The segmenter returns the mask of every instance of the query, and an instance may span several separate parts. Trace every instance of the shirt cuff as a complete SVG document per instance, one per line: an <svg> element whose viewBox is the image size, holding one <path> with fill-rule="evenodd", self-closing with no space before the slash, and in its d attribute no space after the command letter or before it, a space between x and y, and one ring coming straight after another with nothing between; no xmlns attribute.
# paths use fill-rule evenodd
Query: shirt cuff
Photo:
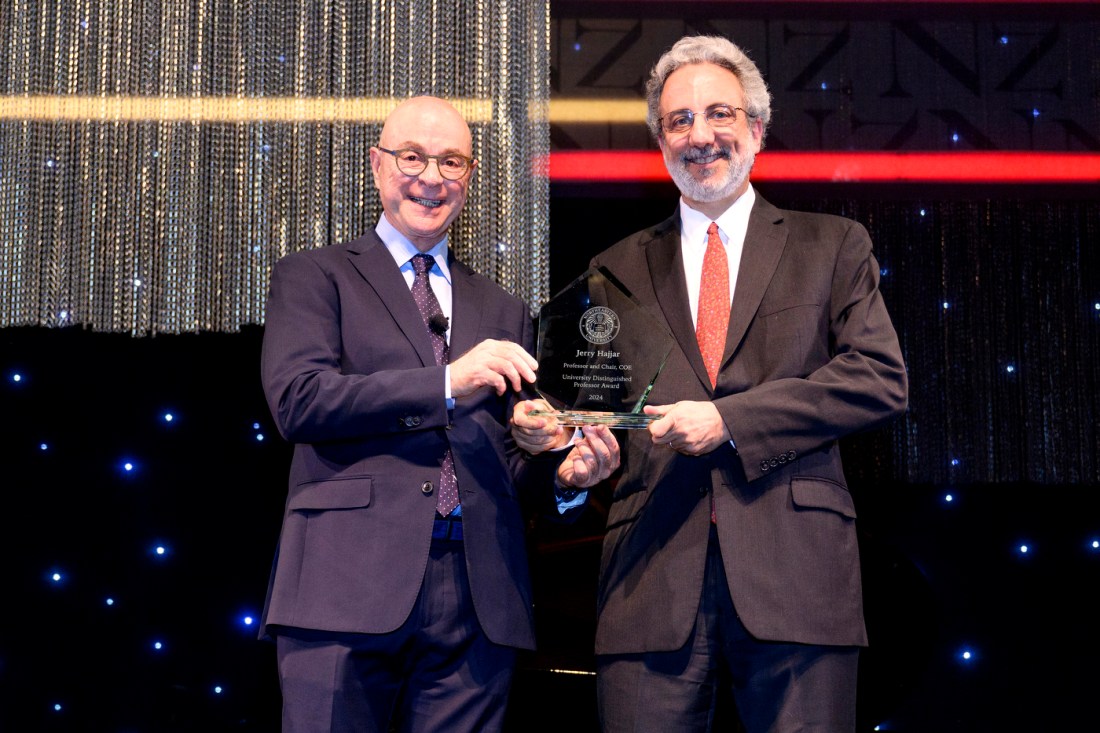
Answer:
<svg viewBox="0 0 1100 733"><path fill-rule="evenodd" d="M569 489L558 487L555 479L555 498L557 509L560 514L564 514L569 510L576 507L581 506L587 501L588 489Z"/></svg>

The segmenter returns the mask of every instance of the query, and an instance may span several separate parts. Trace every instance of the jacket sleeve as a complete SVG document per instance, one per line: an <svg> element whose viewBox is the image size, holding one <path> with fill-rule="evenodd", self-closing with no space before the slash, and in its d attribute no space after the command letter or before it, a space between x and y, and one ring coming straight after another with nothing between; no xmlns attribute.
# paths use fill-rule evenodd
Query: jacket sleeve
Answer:
<svg viewBox="0 0 1100 733"><path fill-rule="evenodd" d="M747 479L751 480L800 455L823 449L847 435L875 427L905 412L908 396L907 375L898 340L878 286L880 273L867 230L856 222L836 217L812 219L819 228L810 235L800 233L817 252L793 252L788 268L807 268L819 274L816 281L802 273L791 277L800 287L776 288L785 295L762 304L742 347L751 363L754 383L715 400L737 448Z"/></svg>
<svg viewBox="0 0 1100 733"><path fill-rule="evenodd" d="M334 441L437 428L449 423L444 396L444 366L423 365L410 348L396 354L383 369L348 368L343 333L349 325L341 320L349 304L341 299L339 279L325 268L324 263L300 253L283 258L273 267L261 358L261 376L265 395L281 436L294 443ZM357 327L372 328L371 314L364 313Z"/></svg>

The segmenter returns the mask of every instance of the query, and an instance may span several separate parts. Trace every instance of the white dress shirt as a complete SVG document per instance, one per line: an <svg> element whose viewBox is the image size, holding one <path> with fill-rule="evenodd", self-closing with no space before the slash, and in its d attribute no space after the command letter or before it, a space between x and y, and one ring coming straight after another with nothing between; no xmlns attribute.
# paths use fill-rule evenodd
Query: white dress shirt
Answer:
<svg viewBox="0 0 1100 733"><path fill-rule="evenodd" d="M690 207L680 198L681 230L681 250L693 323L697 325L697 312L703 261L708 239L707 231L712 220L704 214ZM729 272L729 296L732 304L742 251L750 213L755 200L755 192L751 186L724 212L715 220L726 252Z"/></svg>

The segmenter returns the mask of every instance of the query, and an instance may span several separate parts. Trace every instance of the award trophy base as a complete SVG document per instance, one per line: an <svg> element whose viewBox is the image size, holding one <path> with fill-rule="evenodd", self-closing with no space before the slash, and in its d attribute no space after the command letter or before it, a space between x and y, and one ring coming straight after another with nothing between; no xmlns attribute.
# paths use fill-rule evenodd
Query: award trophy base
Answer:
<svg viewBox="0 0 1100 733"><path fill-rule="evenodd" d="M649 415L642 413L622 413L580 410L568 410L554 411L536 410L529 413L534 416L548 416L556 418L560 425L571 427L582 427L588 425L607 425L614 429L643 429L660 417L656 415Z"/></svg>

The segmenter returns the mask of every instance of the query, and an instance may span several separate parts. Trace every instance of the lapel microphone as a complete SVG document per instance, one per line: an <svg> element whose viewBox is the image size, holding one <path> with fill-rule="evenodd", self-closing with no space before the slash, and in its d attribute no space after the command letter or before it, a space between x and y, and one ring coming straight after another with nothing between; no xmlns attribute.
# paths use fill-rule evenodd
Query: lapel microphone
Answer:
<svg viewBox="0 0 1100 733"><path fill-rule="evenodd" d="M449 319L441 313L436 313L429 318L429 326L431 331L441 336L444 336L449 327Z"/></svg>

